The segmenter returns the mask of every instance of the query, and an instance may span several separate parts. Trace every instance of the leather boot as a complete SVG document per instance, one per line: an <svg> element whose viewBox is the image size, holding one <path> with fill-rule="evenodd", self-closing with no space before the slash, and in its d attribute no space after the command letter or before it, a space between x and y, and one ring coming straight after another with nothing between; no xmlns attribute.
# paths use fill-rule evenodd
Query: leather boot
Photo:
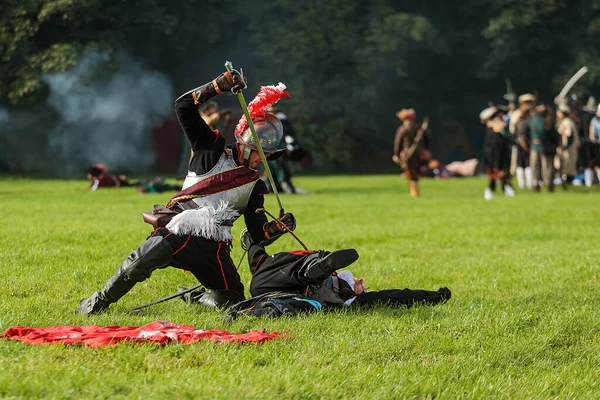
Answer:
<svg viewBox="0 0 600 400"><path fill-rule="evenodd" d="M223 309L244 300L244 296L238 292L233 290L218 290L207 292L202 289L200 290L191 292L183 295L184 300L189 304L199 304L211 308Z"/></svg>
<svg viewBox="0 0 600 400"><path fill-rule="evenodd" d="M410 181L409 184L409 192L411 197L416 199L420 197L418 181Z"/></svg>
<svg viewBox="0 0 600 400"><path fill-rule="evenodd" d="M101 292L96 292L89 297L81 300L79 305L73 312L89 315L102 312L108 308L110 304L116 302L135 286L136 283L141 282L148 278L154 270L168 266L172 259L172 249L168 242L164 241L162 237L152 237L145 242L132 252L115 273L107 282Z"/></svg>
<svg viewBox="0 0 600 400"><path fill-rule="evenodd" d="M301 275L308 280L317 283L321 282L325 279L332 273L337 270L348 266L357 260L360 257L355 249L344 249L342 250L337 250L329 253L321 251L314 254L315 258L310 256L306 258L306 262L302 268Z"/></svg>

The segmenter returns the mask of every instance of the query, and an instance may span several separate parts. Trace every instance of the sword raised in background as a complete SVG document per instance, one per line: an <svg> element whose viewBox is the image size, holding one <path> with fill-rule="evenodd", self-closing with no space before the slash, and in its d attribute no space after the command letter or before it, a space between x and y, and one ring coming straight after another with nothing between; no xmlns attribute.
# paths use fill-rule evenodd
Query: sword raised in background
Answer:
<svg viewBox="0 0 600 400"><path fill-rule="evenodd" d="M264 168L267 173L271 186L277 200L280 210L280 214L283 214L283 207L276 187L269 167L260 142L258 137L253 123L249 113L247 105L245 99L241 90L234 93L237 97L250 129ZM232 63L229 61L225 61L225 67L230 74L233 70Z"/></svg>
<svg viewBox="0 0 600 400"><path fill-rule="evenodd" d="M584 75L588 72L588 67L584 66L572 76L555 99L555 104L559 104L559 103L564 101L567 94L572 88L577 81Z"/></svg>

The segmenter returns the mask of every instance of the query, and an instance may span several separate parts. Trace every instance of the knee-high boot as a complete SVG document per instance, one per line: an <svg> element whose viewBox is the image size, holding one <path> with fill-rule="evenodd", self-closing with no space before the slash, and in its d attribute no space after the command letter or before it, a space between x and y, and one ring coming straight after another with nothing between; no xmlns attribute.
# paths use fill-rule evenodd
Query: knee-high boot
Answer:
<svg viewBox="0 0 600 400"><path fill-rule="evenodd" d="M169 265L172 259L172 249L168 242L161 237L152 237L145 242L132 252L115 273L107 282L101 292L96 292L88 298L82 299L79 306L74 311L78 313L87 314L99 313L107 309L110 304L116 302L135 286L136 283L141 282L148 278L155 270Z"/></svg>
<svg viewBox="0 0 600 400"><path fill-rule="evenodd" d="M419 182L417 181L409 181L409 190L410 196L416 199L417 197L418 199L420 195L419 188Z"/></svg>

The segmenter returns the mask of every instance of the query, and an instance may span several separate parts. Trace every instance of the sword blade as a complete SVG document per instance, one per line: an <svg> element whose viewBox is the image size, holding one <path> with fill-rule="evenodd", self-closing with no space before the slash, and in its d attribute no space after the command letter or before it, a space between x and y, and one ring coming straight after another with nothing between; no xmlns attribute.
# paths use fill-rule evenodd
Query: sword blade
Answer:
<svg viewBox="0 0 600 400"><path fill-rule="evenodd" d="M584 66L572 76L569 80L565 85L557 97L560 99L564 99L567 94L578 80L584 75L588 72L588 67Z"/></svg>
<svg viewBox="0 0 600 400"><path fill-rule="evenodd" d="M279 206L280 210L283 210L283 207L268 164L261 145L253 123L251 118L249 114L248 108L243 94L240 89L236 95L247 121L253 137L255 143L261 159L274 193ZM225 64L226 69L231 73L233 70L232 62L226 61Z"/></svg>

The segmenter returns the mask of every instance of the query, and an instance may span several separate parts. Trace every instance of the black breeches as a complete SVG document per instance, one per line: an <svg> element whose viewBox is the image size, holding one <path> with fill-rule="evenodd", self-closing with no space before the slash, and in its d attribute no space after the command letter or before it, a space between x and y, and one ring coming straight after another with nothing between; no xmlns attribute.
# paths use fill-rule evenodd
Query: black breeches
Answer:
<svg viewBox="0 0 600 400"><path fill-rule="evenodd" d="M517 167L525 168L529 167L529 157L530 159L529 152L528 152L520 147L518 147L517 150Z"/></svg>
<svg viewBox="0 0 600 400"><path fill-rule="evenodd" d="M173 250L173 260L171 264L173 267L190 271L206 288L213 290L233 290L238 292L243 295L244 288L234 263L230 255L230 243L223 241L216 241L189 235L176 235L163 228L155 231L153 236L162 236L171 246Z"/></svg>
<svg viewBox="0 0 600 400"><path fill-rule="evenodd" d="M600 145L592 142L587 141L582 143L582 146L580 151L581 155L581 160L583 168L591 168L600 165Z"/></svg>

